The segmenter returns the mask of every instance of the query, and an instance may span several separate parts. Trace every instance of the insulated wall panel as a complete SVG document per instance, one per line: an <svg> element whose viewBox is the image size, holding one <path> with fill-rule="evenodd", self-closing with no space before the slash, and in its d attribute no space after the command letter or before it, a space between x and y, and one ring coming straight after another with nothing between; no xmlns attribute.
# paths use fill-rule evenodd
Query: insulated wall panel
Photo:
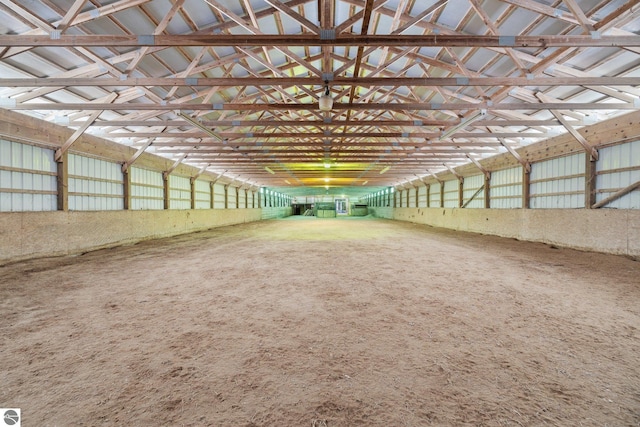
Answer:
<svg viewBox="0 0 640 427"><path fill-rule="evenodd" d="M54 151L52 150L0 139L0 211L6 212L17 211L51 211L57 209L57 165L54 159Z"/></svg>
<svg viewBox="0 0 640 427"><path fill-rule="evenodd" d="M191 209L191 190L190 179L191 178L171 175L169 177L170 198L169 209Z"/></svg>
<svg viewBox="0 0 640 427"><path fill-rule="evenodd" d="M199 180L195 180L195 209L209 209L211 201L211 195L210 186L209 182Z"/></svg>
<svg viewBox="0 0 640 427"><path fill-rule="evenodd" d="M162 173L144 169L132 167L130 171L131 185L131 210L151 210L164 209L164 187Z"/></svg>
<svg viewBox="0 0 640 427"><path fill-rule="evenodd" d="M73 154L69 154L68 159L69 210L93 211L104 210L124 210L124 198L123 175L120 164Z"/></svg>
<svg viewBox="0 0 640 427"><path fill-rule="evenodd" d="M485 208L485 189L479 190L484 187L485 179L484 175L474 175L476 176L465 177L463 185L463 206L466 202L466 208ZM474 200L469 201L475 194Z"/></svg>
<svg viewBox="0 0 640 427"><path fill-rule="evenodd" d="M231 185L228 189L227 195L228 199L228 203L227 208L229 209L233 209L237 208L237 192L236 194L237 188L235 187L231 187Z"/></svg>
<svg viewBox="0 0 640 427"><path fill-rule="evenodd" d="M427 207L427 187L423 185L422 185L418 187L418 206L416 207Z"/></svg>
<svg viewBox="0 0 640 427"><path fill-rule="evenodd" d="M640 181L640 141L636 141L609 147L603 148L599 150L599 159L596 164L596 186L597 190L596 197L596 202L599 202L609 197L617 191L639 181ZM640 189L637 189L605 205L604 208L630 209L640 209Z"/></svg>
<svg viewBox="0 0 640 427"><path fill-rule="evenodd" d="M215 183L214 186L214 209L224 209L225 207L225 192L224 185L219 183Z"/></svg>
<svg viewBox="0 0 640 427"><path fill-rule="evenodd" d="M441 183L435 183L437 184L432 184L430 190L430 207L442 207L441 204Z"/></svg>
<svg viewBox="0 0 640 427"><path fill-rule="evenodd" d="M407 190L408 192L408 207L417 207L417 188L411 188Z"/></svg>
<svg viewBox="0 0 640 427"><path fill-rule="evenodd" d="M444 181L444 207L451 207L449 208L459 207L459 202L458 189L459 181L455 180Z"/></svg>
<svg viewBox="0 0 640 427"><path fill-rule="evenodd" d="M530 178L530 208L584 208L585 201L584 197L585 187L585 152L573 155L561 157L532 164Z"/></svg>
<svg viewBox="0 0 640 427"><path fill-rule="evenodd" d="M521 166L492 172L490 187L490 208L522 208L522 175L523 171Z"/></svg>

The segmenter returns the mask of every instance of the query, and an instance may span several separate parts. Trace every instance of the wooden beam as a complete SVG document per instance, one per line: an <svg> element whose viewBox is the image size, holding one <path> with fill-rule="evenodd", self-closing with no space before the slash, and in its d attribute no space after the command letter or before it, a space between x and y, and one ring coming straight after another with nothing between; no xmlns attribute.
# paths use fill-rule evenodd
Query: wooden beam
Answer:
<svg viewBox="0 0 640 427"><path fill-rule="evenodd" d="M637 110L633 103L578 103L574 102L532 103L522 102L496 103L484 102L423 103L377 103L373 102L360 104L334 103L333 110L373 111L377 110L405 112L409 110L432 111L454 111L482 109L492 111L510 111L527 110L531 111L544 110L597 110L604 111ZM197 111L276 111L280 110L291 111L319 111L319 103L297 104L255 103L251 104L239 103L209 104L182 104L178 103L170 104L120 103L115 104L101 103L26 103L15 105L10 108L15 111L40 110L50 111L71 110L88 111L92 110L159 111L172 111L176 110Z"/></svg>
<svg viewBox="0 0 640 427"><path fill-rule="evenodd" d="M56 29L62 34L68 29L70 25L76 18L82 8L87 2L89 0L75 0L73 5L68 9L65 15L61 21L56 25Z"/></svg>
<svg viewBox="0 0 640 427"><path fill-rule="evenodd" d="M449 35L445 34L413 35L337 35L335 39L324 39L315 34L270 34L248 35L214 34L158 35L62 35L56 40L47 35L0 35L0 46L11 47L53 46L64 47L137 47L218 46L222 47L233 46L243 47L264 46L343 46L378 47L382 46L423 47L493 47L502 48L597 47L617 48L640 47L640 35L603 35L599 37L588 35L542 35L530 36L512 35Z"/></svg>
<svg viewBox="0 0 640 427"><path fill-rule="evenodd" d="M127 161L123 163L122 168L121 168L123 173L127 173L132 164L144 153L147 148L153 144L154 140L153 138L150 138L144 145L140 147L134 155Z"/></svg>
<svg viewBox="0 0 640 427"><path fill-rule="evenodd" d="M79 129L75 131L73 135L67 139L65 143L56 151L55 156L55 160L58 161L62 158L62 156L69 148L86 130L103 112L106 108L105 109L95 110ZM106 101L106 105L111 105L111 101L112 102L118 97L118 93L112 93L103 100Z"/></svg>
<svg viewBox="0 0 640 427"><path fill-rule="evenodd" d="M598 152L596 148L592 147L584 137L577 131L573 127L564 117L560 112L550 109L550 111L563 125L566 129L582 146L585 150L594 160L598 160ZM541 92L537 92L536 97L543 103L551 101L548 97Z"/></svg>
<svg viewBox="0 0 640 427"><path fill-rule="evenodd" d="M603 207L614 201L635 190L640 188L640 181L638 181L616 192L610 196L604 199L599 202L592 205L591 208L595 209Z"/></svg>
<svg viewBox="0 0 640 427"><path fill-rule="evenodd" d="M0 78L0 87L63 87L74 86L97 87L139 87L155 86L178 87L234 87L238 86L247 87L274 87L322 86L324 83L321 76L305 77L288 77L284 75L280 77L221 77L217 78L193 77L143 77L139 78L131 77L123 79L105 78L61 77L29 78ZM462 78L436 77L432 78L414 77L375 77L359 76L357 77L334 77L330 84L338 86L355 86L364 87L387 86L448 87L468 87L481 86L485 87L502 86L529 87L533 85L538 86L640 86L640 77L609 77L605 76L583 77L541 77L534 80L524 77L476 77Z"/></svg>

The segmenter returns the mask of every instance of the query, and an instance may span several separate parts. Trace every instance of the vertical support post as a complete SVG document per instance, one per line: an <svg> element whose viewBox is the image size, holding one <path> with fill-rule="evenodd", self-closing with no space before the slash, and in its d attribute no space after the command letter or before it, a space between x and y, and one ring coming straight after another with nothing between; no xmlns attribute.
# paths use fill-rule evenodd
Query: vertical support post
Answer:
<svg viewBox="0 0 640 427"><path fill-rule="evenodd" d="M590 209L596 202L596 171L597 161L594 157L587 154L585 157L586 161L585 168L585 208Z"/></svg>
<svg viewBox="0 0 640 427"><path fill-rule="evenodd" d="M261 208L262 208L262 197L260 192L258 189L258 207Z"/></svg>
<svg viewBox="0 0 640 427"><path fill-rule="evenodd" d="M235 187L235 207L236 209L240 208L239 203L239 188L237 187Z"/></svg>
<svg viewBox="0 0 640 427"><path fill-rule="evenodd" d="M245 188L244 190L245 196L245 204L244 208L247 209L248 207L248 189Z"/></svg>
<svg viewBox="0 0 640 427"><path fill-rule="evenodd" d="M393 207L396 208L397 206L398 193L399 192L395 191L393 193Z"/></svg>
<svg viewBox="0 0 640 427"><path fill-rule="evenodd" d="M225 185L224 188L224 209L228 209L228 189L229 185Z"/></svg>
<svg viewBox="0 0 640 427"><path fill-rule="evenodd" d="M196 209L196 179L192 177L191 179L190 177L190 195L191 193L190 200L191 209L193 210Z"/></svg>
<svg viewBox="0 0 640 427"><path fill-rule="evenodd" d="M123 172L123 188L124 206L124 210L131 210L131 182L130 167Z"/></svg>
<svg viewBox="0 0 640 427"><path fill-rule="evenodd" d="M57 210L65 212L69 210L68 179L68 154L65 150L60 156L57 160Z"/></svg>
<svg viewBox="0 0 640 427"><path fill-rule="evenodd" d="M215 183L213 181L209 183L210 187L210 209L214 209L215 187L214 189Z"/></svg>
<svg viewBox="0 0 640 427"><path fill-rule="evenodd" d="M169 178L170 174L164 173L163 174L163 193L164 209L167 210L170 208L170 191Z"/></svg>
<svg viewBox="0 0 640 427"><path fill-rule="evenodd" d="M484 208L489 209L491 204L490 201L490 189L491 175L492 174L489 173L485 174L485 178L484 182L485 190Z"/></svg>
<svg viewBox="0 0 640 427"><path fill-rule="evenodd" d="M464 203L464 178L462 177L458 177L458 207L462 207Z"/></svg>
<svg viewBox="0 0 640 427"><path fill-rule="evenodd" d="M445 190L445 181L441 181L440 184L440 207L443 208L444 208Z"/></svg>
<svg viewBox="0 0 640 427"><path fill-rule="evenodd" d="M426 207L429 208L430 208L430 192L431 194L430 184L425 184L426 188Z"/></svg>
<svg viewBox="0 0 640 427"><path fill-rule="evenodd" d="M523 167L522 188L522 208L527 209L530 207L530 169Z"/></svg>

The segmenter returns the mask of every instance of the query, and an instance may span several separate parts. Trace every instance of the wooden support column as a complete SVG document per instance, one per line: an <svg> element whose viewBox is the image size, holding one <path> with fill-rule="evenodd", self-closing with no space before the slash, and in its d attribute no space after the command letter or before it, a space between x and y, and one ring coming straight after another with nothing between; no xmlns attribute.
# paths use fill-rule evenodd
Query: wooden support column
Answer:
<svg viewBox="0 0 640 427"><path fill-rule="evenodd" d="M245 196L245 207L243 208L248 209L248 189L245 188L244 190Z"/></svg>
<svg viewBox="0 0 640 427"><path fill-rule="evenodd" d="M228 209L228 190L229 184L228 184L224 186L224 209Z"/></svg>
<svg viewBox="0 0 640 427"><path fill-rule="evenodd" d="M191 208L192 210L196 209L196 179L198 178L191 177L190 180L190 196L191 194L190 201Z"/></svg>
<svg viewBox="0 0 640 427"><path fill-rule="evenodd" d="M445 188L444 181L443 181L441 182L440 183L440 207L443 208L444 206Z"/></svg>
<svg viewBox="0 0 640 427"><path fill-rule="evenodd" d="M484 204L484 208L489 209L491 204L490 198L490 194L491 186L490 188L491 178L491 174L489 173L485 175L484 185L485 193Z"/></svg>
<svg viewBox="0 0 640 427"><path fill-rule="evenodd" d="M163 173L163 195L164 209L166 210L170 209L170 189L169 180L170 174L166 173Z"/></svg>
<svg viewBox="0 0 640 427"><path fill-rule="evenodd" d="M522 185L522 208L527 209L530 207L530 169L524 168L523 166Z"/></svg>
<svg viewBox="0 0 640 427"><path fill-rule="evenodd" d="M429 208L430 206L430 194L431 190L430 188L430 184L425 183L426 189L426 207Z"/></svg>
<svg viewBox="0 0 640 427"><path fill-rule="evenodd" d="M62 211L69 211L68 179L68 154L65 150L57 159L57 210Z"/></svg>
<svg viewBox="0 0 640 427"><path fill-rule="evenodd" d="M240 208L239 203L239 188L237 187L235 187L235 191L236 195L235 200L235 207L236 209Z"/></svg>
<svg viewBox="0 0 640 427"><path fill-rule="evenodd" d="M587 154L585 157L585 208L590 209L596 204L596 172L597 160Z"/></svg>
<svg viewBox="0 0 640 427"><path fill-rule="evenodd" d="M214 209L215 187L215 181L213 181L209 183L210 187L210 209Z"/></svg>
<svg viewBox="0 0 640 427"><path fill-rule="evenodd" d="M123 170L123 188L124 206L124 210L128 210L131 209L131 182L130 169Z"/></svg>

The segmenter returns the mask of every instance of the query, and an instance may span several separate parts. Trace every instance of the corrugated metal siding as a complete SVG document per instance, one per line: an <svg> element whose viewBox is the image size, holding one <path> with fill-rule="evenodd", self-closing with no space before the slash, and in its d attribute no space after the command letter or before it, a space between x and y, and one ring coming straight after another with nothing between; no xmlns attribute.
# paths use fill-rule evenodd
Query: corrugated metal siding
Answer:
<svg viewBox="0 0 640 427"><path fill-rule="evenodd" d="M6 140L0 140L0 211L6 212L15 211L49 211L57 209L57 165L54 160L54 151Z"/></svg>
<svg viewBox="0 0 640 427"><path fill-rule="evenodd" d="M522 166L517 167L511 168L493 172L490 184L490 200L491 208L522 208Z"/></svg>
<svg viewBox="0 0 640 427"><path fill-rule="evenodd" d="M543 161L532 164L530 178L530 208L583 208L585 204L584 194L585 184L585 152L574 155Z"/></svg>
<svg viewBox="0 0 640 427"><path fill-rule="evenodd" d="M459 181L455 180L444 181L444 207L452 208L459 207L459 203L458 190Z"/></svg>
<svg viewBox="0 0 640 427"><path fill-rule="evenodd" d="M69 210L124 210L124 198L123 175L120 164L73 154L68 155Z"/></svg>
<svg viewBox="0 0 640 427"><path fill-rule="evenodd" d="M131 210L153 210L164 209L164 200L163 196L164 188L162 174L163 173L144 169L132 167L130 171L131 185Z"/></svg>
<svg viewBox="0 0 640 427"><path fill-rule="evenodd" d="M440 198L441 188L441 183L435 183L437 184L432 184L430 190L430 207L442 207L441 204Z"/></svg>
<svg viewBox="0 0 640 427"><path fill-rule="evenodd" d="M597 203L610 196L617 191L626 187L636 182L640 181L640 141L635 141L615 146L603 148L599 150L599 159L596 164L596 187L597 189L596 198ZM636 189L630 193L615 200L602 208L632 209L640 209L640 190Z"/></svg>
<svg viewBox="0 0 640 427"><path fill-rule="evenodd" d="M170 209L191 209L191 195L190 178L171 175L169 177L169 190L170 200L169 205Z"/></svg>
<svg viewBox="0 0 640 427"><path fill-rule="evenodd" d="M210 186L209 182L199 180L195 180L195 209L210 209L211 195Z"/></svg>
<svg viewBox="0 0 640 427"><path fill-rule="evenodd" d="M474 176L466 177L465 176L463 186L463 204L468 202L474 195L478 190L484 186L485 179L484 175L478 175ZM485 198L485 190L483 189L473 200L466 205L467 208L484 208L485 204L484 200Z"/></svg>
<svg viewBox="0 0 640 427"><path fill-rule="evenodd" d="M425 186L422 186L418 187L418 207L427 207L427 187Z"/></svg>
<svg viewBox="0 0 640 427"><path fill-rule="evenodd" d="M217 209L224 209L225 207L225 193L224 186L223 184L215 183L214 186L214 208Z"/></svg>

